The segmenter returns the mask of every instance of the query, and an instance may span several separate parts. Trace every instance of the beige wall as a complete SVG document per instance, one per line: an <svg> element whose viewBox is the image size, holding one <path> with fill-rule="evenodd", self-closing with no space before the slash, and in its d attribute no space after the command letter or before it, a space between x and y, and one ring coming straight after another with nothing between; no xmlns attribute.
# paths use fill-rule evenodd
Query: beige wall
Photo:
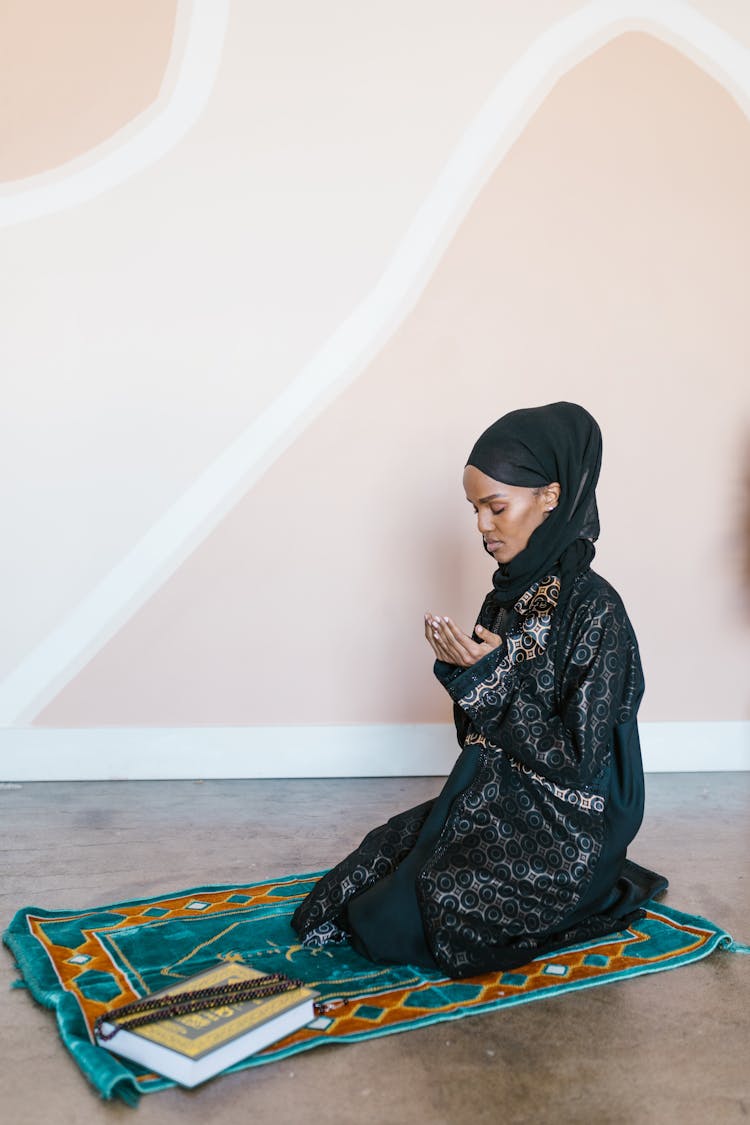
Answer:
<svg viewBox="0 0 750 1125"><path fill-rule="evenodd" d="M648 685L644 719L747 719L747 690L738 669L748 667L747 542L748 509L746 264L750 254L750 122L725 85L672 44L629 28L567 67L470 201L400 318L342 389L219 513L196 528L192 544L147 592L123 580L92 626L78 610L149 529L162 525L182 494L268 406L377 281L455 146L510 65L551 24L580 7L572 3L457 5L331 6L328 13L292 2L283 5L233 4L216 83L189 133L150 167L86 202L2 231L7 283L3 348L10 374L3 436L8 543L1 586L10 593L4 642L6 722L44 726L163 726L441 721L449 710L432 677L421 621L427 607L470 623L491 578L459 481L466 454L478 432L505 410L565 398L582 402L600 420L606 441L600 495L602 530L596 567L620 589L641 640ZM172 9L164 3L153 21L144 11L140 36L108 36L107 50L138 51L142 88L99 92L112 130L152 99ZM22 112L41 112L33 100L21 107L10 134L7 168L55 173L55 162L80 153L84 133L73 107L66 143L22 145ZM741 43L750 41L750 14L741 4L692 5ZM79 44L84 4L58 36ZM57 635L80 653L54 663Z"/></svg>
<svg viewBox="0 0 750 1125"><path fill-rule="evenodd" d="M65 0L64 5L46 0L3 0L0 22L0 183L37 175L84 154L141 114L156 98L165 73L175 29L176 0Z"/></svg>

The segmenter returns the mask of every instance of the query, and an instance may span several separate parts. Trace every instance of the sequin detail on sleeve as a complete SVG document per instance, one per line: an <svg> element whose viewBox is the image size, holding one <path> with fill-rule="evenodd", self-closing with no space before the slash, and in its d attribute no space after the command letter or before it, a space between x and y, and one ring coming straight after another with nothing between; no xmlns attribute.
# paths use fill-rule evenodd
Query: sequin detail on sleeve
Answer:
<svg viewBox="0 0 750 1125"><path fill-rule="evenodd" d="M616 601L604 594L578 606L562 632L558 629L554 653L550 651L551 613L526 614L522 619L518 636L508 635L508 652L496 669L488 672L480 661L447 685L449 691L470 722L465 738L489 749L501 750L543 776L552 777L559 786L576 788L593 782L606 767L612 727L635 713L642 688L640 667L627 617ZM556 663L563 668L561 683L557 683ZM528 609L535 601L534 591L528 592Z"/></svg>
<svg viewBox="0 0 750 1125"><path fill-rule="evenodd" d="M447 665L436 669L436 674L471 723L464 735L465 743L491 741L491 733L485 730L480 721L485 714L495 726L500 721L517 681L516 670L521 666L540 657L547 650L553 616L559 600L560 580L556 575L549 575L531 587L516 603L514 607L517 617L516 625L506 636L502 645L470 667L456 674L455 666ZM486 612L486 604L480 619Z"/></svg>

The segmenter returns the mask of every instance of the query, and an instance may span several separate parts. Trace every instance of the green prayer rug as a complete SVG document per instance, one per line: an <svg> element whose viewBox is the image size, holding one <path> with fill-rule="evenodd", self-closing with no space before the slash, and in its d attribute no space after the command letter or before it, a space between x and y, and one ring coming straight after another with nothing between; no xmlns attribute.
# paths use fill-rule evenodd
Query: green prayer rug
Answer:
<svg viewBox="0 0 750 1125"><path fill-rule="evenodd" d="M220 960L245 962L266 972L282 972L301 979L320 992L322 1000L341 1000L341 1006L230 1069L235 1070L270 1063L323 1044L354 1042L539 999L624 978L669 969L700 959L717 949L750 953L713 922L650 901L644 917L625 931L537 959L520 968L458 981L409 966L381 966L361 958L348 944L307 949L298 943L289 923L292 912L322 873L317 872L238 886L210 886L80 911L51 911L30 907L19 910L2 938L15 957L25 985L39 1003L54 1010L61 1038L80 1068L102 1096L136 1104L140 1096L175 1084L95 1045L91 1028L102 1011L180 982Z"/></svg>

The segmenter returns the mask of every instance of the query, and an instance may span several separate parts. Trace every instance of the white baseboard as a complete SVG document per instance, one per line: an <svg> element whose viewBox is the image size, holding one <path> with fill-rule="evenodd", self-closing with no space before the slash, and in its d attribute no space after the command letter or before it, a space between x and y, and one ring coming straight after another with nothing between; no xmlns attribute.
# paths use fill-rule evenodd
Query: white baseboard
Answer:
<svg viewBox="0 0 750 1125"><path fill-rule="evenodd" d="M393 776L443 775L449 772L458 752L454 729L448 724L156 728L151 727L56 729L32 728L0 728L0 779L7 781L118 780ZM644 768L648 772L749 770L750 766L750 721L718 721L710 722L648 722L640 724Z"/></svg>

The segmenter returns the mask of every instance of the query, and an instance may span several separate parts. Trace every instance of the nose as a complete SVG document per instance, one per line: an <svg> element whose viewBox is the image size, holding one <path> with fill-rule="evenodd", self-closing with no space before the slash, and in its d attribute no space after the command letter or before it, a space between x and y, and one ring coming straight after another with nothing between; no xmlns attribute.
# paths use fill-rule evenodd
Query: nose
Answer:
<svg viewBox="0 0 750 1125"><path fill-rule="evenodd" d="M493 525L491 513L486 509L482 509L477 514L477 526L480 533L484 536L493 529Z"/></svg>

